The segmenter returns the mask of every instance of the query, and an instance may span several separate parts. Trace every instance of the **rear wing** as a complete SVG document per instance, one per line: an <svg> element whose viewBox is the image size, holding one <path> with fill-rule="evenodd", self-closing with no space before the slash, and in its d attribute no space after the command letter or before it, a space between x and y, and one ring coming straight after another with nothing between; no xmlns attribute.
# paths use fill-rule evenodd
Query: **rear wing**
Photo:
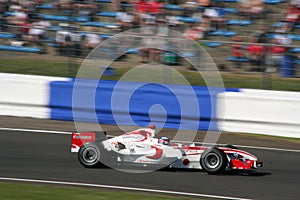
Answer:
<svg viewBox="0 0 300 200"><path fill-rule="evenodd" d="M106 132L82 132L78 133L72 133L71 148L71 152L78 152L81 146L85 144L85 143L94 142L97 140L103 140L107 139L106 136Z"/></svg>

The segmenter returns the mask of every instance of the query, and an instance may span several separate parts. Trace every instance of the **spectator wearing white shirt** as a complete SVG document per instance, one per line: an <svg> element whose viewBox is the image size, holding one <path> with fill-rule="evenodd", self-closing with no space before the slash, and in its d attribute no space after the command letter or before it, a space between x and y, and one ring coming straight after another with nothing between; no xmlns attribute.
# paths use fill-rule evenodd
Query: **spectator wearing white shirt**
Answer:
<svg viewBox="0 0 300 200"><path fill-rule="evenodd" d="M166 23L169 28L174 30L179 31L180 25L181 23L175 15L176 14L171 13L167 15L166 18Z"/></svg>
<svg viewBox="0 0 300 200"><path fill-rule="evenodd" d="M93 49L102 41L100 36L96 33L88 33L87 35L86 33L85 43L84 45L86 49L92 50Z"/></svg>
<svg viewBox="0 0 300 200"><path fill-rule="evenodd" d="M131 13L126 12L124 9L118 12L117 13L116 18L118 21L120 28L121 26L121 31L125 31L131 29L134 21L134 15Z"/></svg>

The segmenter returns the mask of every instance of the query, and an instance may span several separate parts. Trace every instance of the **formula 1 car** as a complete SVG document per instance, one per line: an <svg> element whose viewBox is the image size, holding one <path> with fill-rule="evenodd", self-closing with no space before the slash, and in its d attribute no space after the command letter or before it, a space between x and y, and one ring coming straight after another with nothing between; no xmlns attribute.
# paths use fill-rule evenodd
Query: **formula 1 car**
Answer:
<svg viewBox="0 0 300 200"><path fill-rule="evenodd" d="M160 166L165 168L192 169L200 169L205 171L209 174L218 174L227 171L237 170L252 171L262 166L262 162L258 161L257 157L245 151L238 149L231 145L217 146L210 146L196 145L193 143L187 144L180 142L170 141L167 137L155 138L155 126L151 125L146 128L142 128L119 136L109 138L102 133L98 137L96 132L84 132L72 134L72 143L71 152L77 152L79 162L84 166L89 168L94 167L124 165L137 165L145 167Z"/></svg>

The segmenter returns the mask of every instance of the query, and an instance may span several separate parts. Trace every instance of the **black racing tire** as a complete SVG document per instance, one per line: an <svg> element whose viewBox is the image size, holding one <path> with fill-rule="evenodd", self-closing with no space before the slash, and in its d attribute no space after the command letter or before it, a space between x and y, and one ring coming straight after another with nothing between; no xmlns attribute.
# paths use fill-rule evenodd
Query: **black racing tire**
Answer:
<svg viewBox="0 0 300 200"><path fill-rule="evenodd" d="M202 156L201 154L200 163L202 168L209 174L216 175L214 174L219 174L224 172L228 163L228 161L227 157L224 152L219 149L215 147L213 147L203 152Z"/></svg>
<svg viewBox="0 0 300 200"><path fill-rule="evenodd" d="M78 155L78 159L79 161L84 167L89 168L102 167L104 166L101 162L103 151L105 149L101 148L101 145L94 142L92 143L87 143L82 146L79 150Z"/></svg>

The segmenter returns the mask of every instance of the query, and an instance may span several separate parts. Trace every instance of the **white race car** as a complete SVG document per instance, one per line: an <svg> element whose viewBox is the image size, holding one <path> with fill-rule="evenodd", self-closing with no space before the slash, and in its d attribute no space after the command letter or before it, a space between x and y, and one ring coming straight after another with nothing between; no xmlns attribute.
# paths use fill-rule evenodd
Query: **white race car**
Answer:
<svg viewBox="0 0 300 200"><path fill-rule="evenodd" d="M136 165L146 167L157 167L157 169L164 167L170 168L187 169L201 169L210 174L218 174L227 171L235 170L252 171L262 166L262 162L258 161L257 157L247 152L238 149L230 145L220 146L210 146L196 145L193 143L187 144L179 142L171 141L166 137L155 138L155 126L152 125L146 128L142 128L119 136L108 138L102 133L98 137L96 132L84 132L72 134L72 143L71 152L77 152L79 162L86 167L112 166L129 165L129 166Z"/></svg>

